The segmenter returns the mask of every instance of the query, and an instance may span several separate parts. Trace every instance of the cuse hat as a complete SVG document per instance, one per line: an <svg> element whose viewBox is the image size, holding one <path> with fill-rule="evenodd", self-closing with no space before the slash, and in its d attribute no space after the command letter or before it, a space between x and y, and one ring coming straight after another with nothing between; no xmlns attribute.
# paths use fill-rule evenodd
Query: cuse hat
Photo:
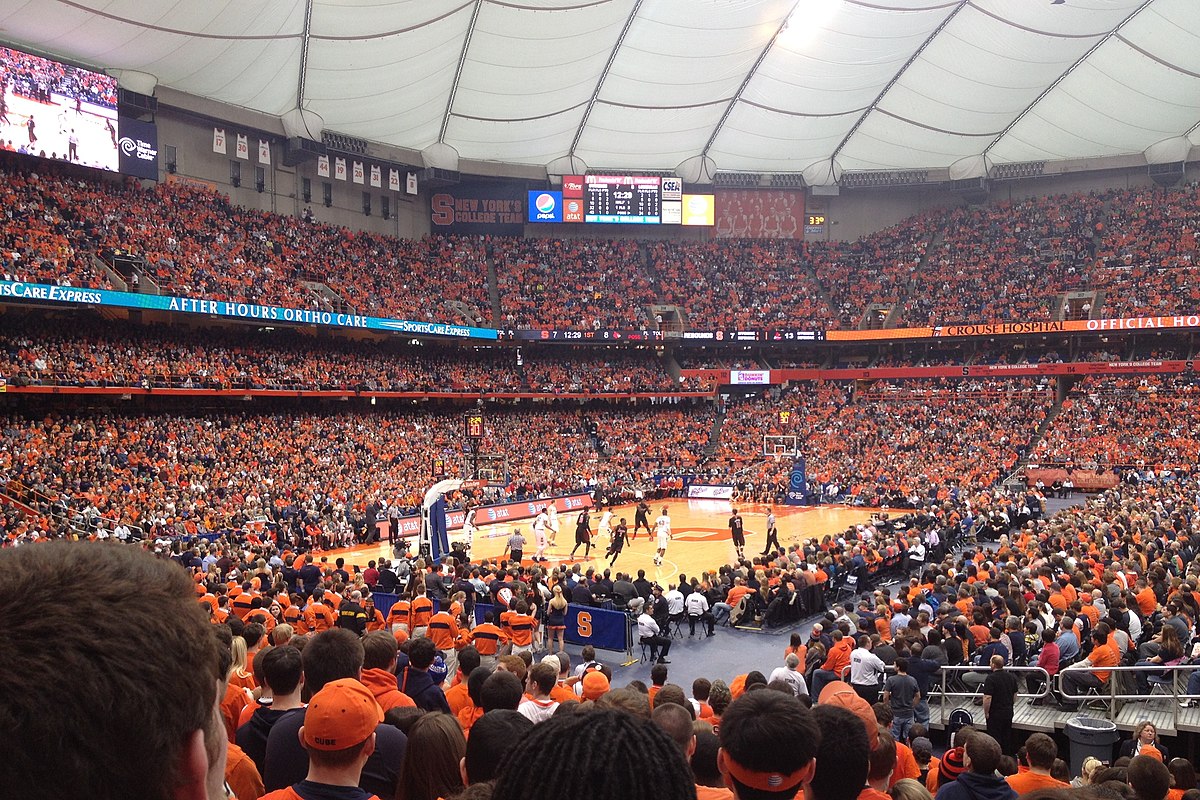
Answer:
<svg viewBox="0 0 1200 800"><path fill-rule="evenodd" d="M610 690L610 682L604 674L598 671L589 671L584 676L582 680L582 695L585 700L596 700Z"/></svg>
<svg viewBox="0 0 1200 800"><path fill-rule="evenodd" d="M303 732L303 742L306 747L324 751L342 750L364 742L383 720L383 713L371 692L361 683L354 679L347 678L330 682L313 696L305 712Z"/></svg>

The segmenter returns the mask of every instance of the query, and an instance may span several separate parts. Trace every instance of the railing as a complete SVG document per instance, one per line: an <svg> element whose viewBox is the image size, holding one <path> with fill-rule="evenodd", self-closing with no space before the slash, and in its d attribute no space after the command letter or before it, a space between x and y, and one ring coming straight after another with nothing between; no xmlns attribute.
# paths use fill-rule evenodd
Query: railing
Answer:
<svg viewBox="0 0 1200 800"><path fill-rule="evenodd" d="M1189 694L1179 689L1179 672L1191 673L1200 669L1200 665L1194 664L1160 665L1151 666L1067 667L1058 673L1059 694L1066 700L1081 704L1090 702L1105 701L1109 718L1115 718L1119 710L1117 704L1131 701L1145 701L1151 699L1149 695L1139 693L1131 694L1118 694L1118 676L1128 673L1149 673L1148 677L1156 677L1169 672L1168 681L1156 685L1165 688L1170 687L1170 694L1155 695L1153 699L1170 699L1170 709L1172 713L1172 728L1178 729L1179 720L1180 700L1200 700L1200 695ZM1106 694L1096 693L1080 695L1069 695L1062 691L1062 675L1071 671L1091 673L1100 672L1110 672L1109 679L1105 682Z"/></svg>
<svg viewBox="0 0 1200 800"><path fill-rule="evenodd" d="M947 688L947 678L955 674L978 673L986 675L990 670L990 665L965 665L951 666L947 665L940 668L935 689L931 691L931 696L935 690L939 698L939 708L940 722L944 725L947 721L947 713L946 704L947 698L960 698L964 699L981 697L981 690L969 691L958 691ZM1044 668L1033 666L1020 667L1014 666L1005 666L1005 672L1034 675L1042 680L1042 690L1037 693L1018 692L1017 698L1039 699L1050 696L1050 675Z"/></svg>
<svg viewBox="0 0 1200 800"><path fill-rule="evenodd" d="M39 513L47 515L53 520L66 524L77 535L88 538L96 530L102 528L112 534L121 523L103 516L94 519L95 528L91 530L81 527L73 521L69 503L65 512L56 509L55 505L56 499L42 493L17 480L10 480L0 490L5 494L22 505L32 508ZM139 539L145 539L145 533L143 527L130 523L125 523L131 533Z"/></svg>
<svg viewBox="0 0 1200 800"><path fill-rule="evenodd" d="M1119 711L1118 704L1133 701L1146 701L1169 700L1173 728L1178 729L1180 701L1200 700L1200 694L1186 694L1186 686L1181 690L1179 672L1191 673L1200 670L1200 664L1181 664L1176 665L1092 667L1067 667L1060 671L1052 680L1044 668L1005 666L1007 672L1033 675L1042 679L1042 690L1036 693L1020 692L1018 698L1037 700L1052 696L1050 686L1054 686L1056 695L1070 702L1080 704L1104 702L1107 718L1115 719ZM947 688L947 679L953 675L971 672L987 675L989 667L982 665L941 666L935 687L930 694L938 694L940 722L945 725L949 712L958 704L953 701L980 698L982 690L962 691ZM1062 674L1072 672L1110 672L1110 678L1099 692L1071 696L1062 691ZM1168 672L1167 680L1154 684L1164 690L1164 694L1151 696L1142 693L1126 694L1117 692L1121 688L1119 676L1128 673L1141 673L1154 678Z"/></svg>

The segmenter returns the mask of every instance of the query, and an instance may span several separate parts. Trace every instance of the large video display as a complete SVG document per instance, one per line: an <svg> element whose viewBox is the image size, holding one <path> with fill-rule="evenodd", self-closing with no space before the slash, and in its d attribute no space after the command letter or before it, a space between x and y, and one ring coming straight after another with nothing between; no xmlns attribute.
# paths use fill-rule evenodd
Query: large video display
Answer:
<svg viewBox="0 0 1200 800"><path fill-rule="evenodd" d="M116 78L8 48L0 47L0 139L3 149L116 172L119 168L119 139Z"/></svg>

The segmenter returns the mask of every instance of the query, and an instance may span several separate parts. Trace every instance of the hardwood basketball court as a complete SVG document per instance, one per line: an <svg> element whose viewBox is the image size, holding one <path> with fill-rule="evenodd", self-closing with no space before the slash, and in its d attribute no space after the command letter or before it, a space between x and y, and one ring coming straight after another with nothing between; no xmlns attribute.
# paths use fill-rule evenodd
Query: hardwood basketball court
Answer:
<svg viewBox="0 0 1200 800"><path fill-rule="evenodd" d="M673 536L661 567L654 566L655 544L643 529L625 548L612 569L635 572L645 568L647 576L664 584L675 580L680 572L692 577L733 561L736 555L727 526L734 503L720 500L670 499L651 502L651 524L665 506L671 519ZM811 537L838 534L854 524L866 522L877 509L836 505L796 507L774 506L780 542L785 546ZM514 528L519 528L527 539L524 564L533 565L530 559L536 548L530 520L483 525L476 534L471 554L474 561L504 557L506 543ZM576 561L570 562L569 556L574 544L575 514L563 513L559 515L561 526L555 545L547 549L547 568L578 563L584 566L608 567L608 560L603 557L608 545L607 537L594 536L591 558L583 559L581 547ZM769 507L757 504L738 505L743 518L746 537L745 556L749 558L761 552L766 538L765 522ZM384 541L379 544L336 551L350 563L365 565L367 560L391 557L390 546ZM613 507L614 523L624 516L632 533L634 504ZM593 512L591 525L594 534L598 526L599 513ZM459 532L451 532L452 542L460 537Z"/></svg>

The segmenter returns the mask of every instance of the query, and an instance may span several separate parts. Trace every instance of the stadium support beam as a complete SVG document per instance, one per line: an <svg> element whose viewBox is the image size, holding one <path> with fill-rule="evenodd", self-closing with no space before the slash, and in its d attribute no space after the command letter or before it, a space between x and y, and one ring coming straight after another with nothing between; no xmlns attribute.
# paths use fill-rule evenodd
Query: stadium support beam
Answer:
<svg viewBox="0 0 1200 800"><path fill-rule="evenodd" d="M712 132L700 154L705 159L728 119L739 102L742 96L781 34L786 30L792 17L800 5L801 0L795 0L790 10L762 50L736 91L723 113L714 127Z"/></svg>
<svg viewBox="0 0 1200 800"><path fill-rule="evenodd" d="M911 55L884 87L871 104L865 109L829 156L828 160L833 164L837 157L864 122L876 109L893 87L922 54L962 10L970 4L970 0L961 0L954 8Z"/></svg>
<svg viewBox="0 0 1200 800"><path fill-rule="evenodd" d="M994 147L1008 134L1044 99L1064 80L1086 61L1102 46L1117 35L1123 27L1136 17L1151 4L1154 0L1144 0L1141 4L1106 34L1101 37L1065 70L1013 119L988 145L982 152L982 156L987 156Z"/></svg>
<svg viewBox="0 0 1200 800"><path fill-rule="evenodd" d="M601 72L594 89L587 103L568 152L568 157L574 157L576 151L593 109L598 99L603 86L630 29L640 10L643 0L636 0L611 50L607 61Z"/></svg>
<svg viewBox="0 0 1200 800"><path fill-rule="evenodd" d="M437 142L444 142L455 98L473 35L484 0L475 0L467 30L465 35L449 93Z"/></svg>
<svg viewBox="0 0 1200 800"><path fill-rule="evenodd" d="M296 108L303 109L306 85L307 65L310 43L313 0L306 0L303 23L297 91Z"/></svg>

